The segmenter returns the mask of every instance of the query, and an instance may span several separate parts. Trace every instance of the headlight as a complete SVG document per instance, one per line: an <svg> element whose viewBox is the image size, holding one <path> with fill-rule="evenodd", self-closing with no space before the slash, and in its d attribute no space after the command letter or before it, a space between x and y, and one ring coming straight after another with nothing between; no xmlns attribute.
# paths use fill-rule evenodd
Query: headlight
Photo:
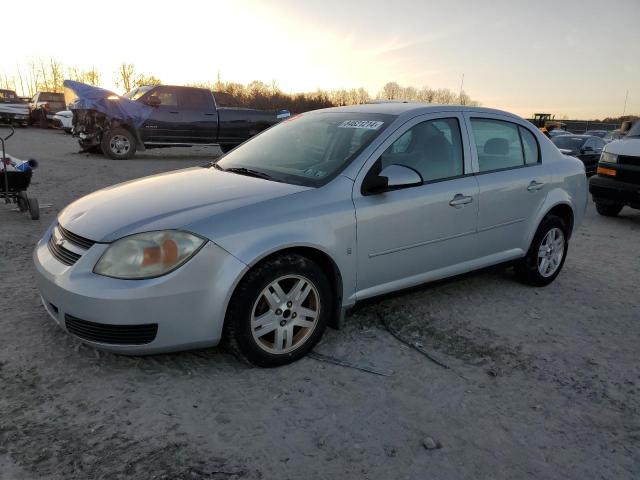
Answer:
<svg viewBox="0 0 640 480"><path fill-rule="evenodd" d="M600 162L611 163L617 163L617 161L618 155L603 151L600 158Z"/></svg>
<svg viewBox="0 0 640 480"><path fill-rule="evenodd" d="M117 240L108 247L94 268L94 273L106 276L125 279L140 279L156 277L166 274L182 265L200 249L206 241L198 236L185 232L172 230L136 234Z"/></svg>

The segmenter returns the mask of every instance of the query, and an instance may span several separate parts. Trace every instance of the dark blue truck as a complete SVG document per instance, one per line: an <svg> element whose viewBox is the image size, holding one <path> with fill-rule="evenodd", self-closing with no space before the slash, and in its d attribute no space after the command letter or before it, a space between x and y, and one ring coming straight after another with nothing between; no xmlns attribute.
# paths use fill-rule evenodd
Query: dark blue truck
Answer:
<svg viewBox="0 0 640 480"><path fill-rule="evenodd" d="M79 139L82 150L101 152L113 159L129 159L139 150L180 146L218 145L225 153L246 140L290 115L287 110L271 111L218 106L212 91L202 88L164 85L139 87L121 97L105 90L86 86L68 85L75 88L75 103L71 101L73 114L73 132ZM77 93L81 95L81 101L77 102Z"/></svg>

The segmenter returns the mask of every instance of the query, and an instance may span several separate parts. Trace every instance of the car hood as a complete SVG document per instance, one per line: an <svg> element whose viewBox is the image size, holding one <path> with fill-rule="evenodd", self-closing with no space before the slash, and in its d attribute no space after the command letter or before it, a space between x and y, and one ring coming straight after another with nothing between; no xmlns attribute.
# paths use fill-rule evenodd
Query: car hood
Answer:
<svg viewBox="0 0 640 480"><path fill-rule="evenodd" d="M188 169L142 178L103 189L83 197L66 207L58 216L59 224L75 234L99 242L110 242L130 234L163 229L183 229L196 222L252 204L310 189L305 187L260 179L217 170L213 168L194 167Z"/></svg>
<svg viewBox="0 0 640 480"><path fill-rule="evenodd" d="M605 145L604 150L610 153L619 155L640 156L640 138L623 138L625 139L616 140L609 143Z"/></svg>

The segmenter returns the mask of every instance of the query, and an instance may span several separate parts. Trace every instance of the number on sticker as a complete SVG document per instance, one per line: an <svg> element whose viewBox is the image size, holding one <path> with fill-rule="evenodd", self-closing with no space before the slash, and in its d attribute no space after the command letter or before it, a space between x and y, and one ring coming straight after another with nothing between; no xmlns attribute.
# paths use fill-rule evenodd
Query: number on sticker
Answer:
<svg viewBox="0 0 640 480"><path fill-rule="evenodd" d="M347 120L338 125L339 128L355 128L371 130L378 130L382 126L384 122L380 121L353 120Z"/></svg>

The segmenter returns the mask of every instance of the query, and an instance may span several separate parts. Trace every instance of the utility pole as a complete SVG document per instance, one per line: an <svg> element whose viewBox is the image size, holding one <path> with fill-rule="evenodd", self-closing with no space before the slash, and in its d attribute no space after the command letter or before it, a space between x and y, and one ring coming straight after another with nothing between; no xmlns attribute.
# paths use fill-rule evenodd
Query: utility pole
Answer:
<svg viewBox="0 0 640 480"><path fill-rule="evenodd" d="M623 111L622 116L624 116L626 112L626 108L627 104L628 96L629 91L627 89L626 93L625 98Z"/></svg>
<svg viewBox="0 0 640 480"><path fill-rule="evenodd" d="M460 88L460 96L462 95L464 80L464 73L462 73L462 76Z"/></svg>

